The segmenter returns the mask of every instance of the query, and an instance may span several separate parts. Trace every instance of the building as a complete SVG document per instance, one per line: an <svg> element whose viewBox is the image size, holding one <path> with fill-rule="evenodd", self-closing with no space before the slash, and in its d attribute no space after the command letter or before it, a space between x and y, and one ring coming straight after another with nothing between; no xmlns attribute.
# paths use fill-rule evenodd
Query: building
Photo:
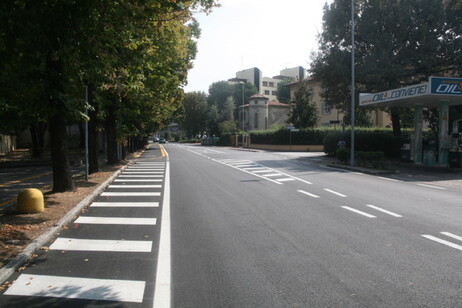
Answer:
<svg viewBox="0 0 462 308"><path fill-rule="evenodd" d="M312 99L316 106L319 112L320 117L316 126L319 127L330 127L343 124L344 113L335 108L330 108L330 106L322 99L321 95L323 90L320 81L315 80L311 77L307 77L302 81L298 81L291 83L287 85L290 89L290 93L291 101L295 96L295 92L299 89L303 82L307 82L310 86L312 90ZM377 127L391 127L392 125L391 119L387 113L377 108L377 109L371 111L371 115L372 123Z"/></svg>
<svg viewBox="0 0 462 308"><path fill-rule="evenodd" d="M259 94L264 95L268 97L270 101L277 101L277 92L278 84L288 79L295 81L299 80L304 78L305 74L305 69L300 66L292 68L288 68L280 71L280 75L272 77L263 77L262 71L256 67L244 70L237 72L235 78L228 79L228 82L235 83L244 82L248 82L256 86L257 90Z"/></svg>
<svg viewBox="0 0 462 308"><path fill-rule="evenodd" d="M285 104L274 101L270 101L268 97L259 94L255 94L249 98L249 104L244 105L239 107L239 125L240 129L251 130L263 130L271 128L274 124L286 124L290 108L289 104Z"/></svg>

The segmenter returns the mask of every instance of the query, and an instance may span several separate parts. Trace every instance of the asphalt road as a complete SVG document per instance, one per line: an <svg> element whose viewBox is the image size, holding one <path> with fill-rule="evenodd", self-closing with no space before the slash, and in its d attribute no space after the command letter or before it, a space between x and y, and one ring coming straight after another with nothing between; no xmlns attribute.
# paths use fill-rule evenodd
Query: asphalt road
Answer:
<svg viewBox="0 0 462 308"><path fill-rule="evenodd" d="M195 146L168 145L166 150L170 153L172 186L171 203L172 241L172 307L462 307L461 282L462 219L461 194L459 190L411 181L405 182L392 177L380 177L320 167L314 164L300 164L299 160L276 153L259 153Z"/></svg>
<svg viewBox="0 0 462 308"><path fill-rule="evenodd" d="M405 181L396 176L382 177L324 167L288 153L239 151L234 149L175 144L166 144L167 158L154 158L151 151L128 170L86 211L55 240L51 241L49 251L42 251L33 264L13 277L17 281L0 298L0 307L330 307L461 307L462 214L460 189L414 180ZM157 185L161 183L162 187L136 186L129 185ZM34 284L37 291L31 292L30 284Z"/></svg>

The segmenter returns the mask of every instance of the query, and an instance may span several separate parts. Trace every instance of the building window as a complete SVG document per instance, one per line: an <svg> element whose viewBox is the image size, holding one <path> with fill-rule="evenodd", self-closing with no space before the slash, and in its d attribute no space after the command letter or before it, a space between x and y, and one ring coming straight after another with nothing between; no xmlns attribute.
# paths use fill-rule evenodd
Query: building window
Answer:
<svg viewBox="0 0 462 308"><path fill-rule="evenodd" d="M274 82L269 82L269 87L274 87Z"/></svg>
<svg viewBox="0 0 462 308"><path fill-rule="evenodd" d="M265 95L270 95L270 91L268 90L266 90L264 91Z"/></svg>
<svg viewBox="0 0 462 308"><path fill-rule="evenodd" d="M268 86L268 82L267 81L263 81L262 85L263 83L263 86Z"/></svg>
<svg viewBox="0 0 462 308"><path fill-rule="evenodd" d="M321 105L322 114L329 114L331 113L331 109L329 104L325 102L322 102Z"/></svg>
<svg viewBox="0 0 462 308"><path fill-rule="evenodd" d="M254 128L257 129L258 129L259 125L258 127L258 113L255 113L254 118Z"/></svg>

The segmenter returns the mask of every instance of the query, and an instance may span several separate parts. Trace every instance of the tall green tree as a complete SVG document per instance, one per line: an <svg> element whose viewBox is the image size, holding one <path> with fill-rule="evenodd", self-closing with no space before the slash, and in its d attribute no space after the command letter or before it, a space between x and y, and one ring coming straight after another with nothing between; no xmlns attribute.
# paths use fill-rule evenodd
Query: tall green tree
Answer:
<svg viewBox="0 0 462 308"><path fill-rule="evenodd" d="M356 51L356 89L360 92L377 92L393 88L419 83L434 74L450 73L454 68L456 51L450 49L460 41L460 27L454 23L448 24L450 20L457 20L457 17L449 18L454 9L460 9L460 1L424 0L400 0L396 1L386 0L356 0L356 14L355 41ZM313 57L312 72L316 78L320 79L327 90L324 99L344 112L348 112L351 99L350 87L351 77L351 0L336 0L324 8L323 31L319 38L320 50ZM392 118L394 133L400 135L400 110L394 108L389 110ZM363 112L366 108L356 108L357 112ZM355 102L359 101L356 95Z"/></svg>
<svg viewBox="0 0 462 308"><path fill-rule="evenodd" d="M292 123L295 127L300 128L310 128L315 127L319 118L319 112L315 104L312 99L312 90L310 86L307 82L302 82L299 88L294 92L294 99L290 103L291 106L289 114L288 123Z"/></svg>
<svg viewBox="0 0 462 308"><path fill-rule="evenodd" d="M183 102L184 112L184 118L182 122L182 126L187 132L189 136L195 136L203 133L207 128L207 110L208 112L207 97L204 92L191 92L186 94Z"/></svg>
<svg viewBox="0 0 462 308"><path fill-rule="evenodd" d="M282 103L286 103L286 104L290 102L290 89L287 85L293 81L290 79L286 79L279 83L278 82L277 93L277 97L278 101Z"/></svg>

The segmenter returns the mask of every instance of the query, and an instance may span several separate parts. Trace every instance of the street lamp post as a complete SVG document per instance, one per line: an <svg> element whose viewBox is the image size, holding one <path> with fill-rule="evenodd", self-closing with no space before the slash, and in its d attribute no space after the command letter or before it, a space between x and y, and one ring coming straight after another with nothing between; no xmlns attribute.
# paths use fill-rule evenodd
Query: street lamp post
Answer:
<svg viewBox="0 0 462 308"><path fill-rule="evenodd" d="M245 114L244 99L245 83L241 81L240 83L242 88L242 122L242 129L243 133L242 140L243 147L244 147L245 125Z"/></svg>
<svg viewBox="0 0 462 308"><path fill-rule="evenodd" d="M355 20L354 16L355 12L355 1L351 0L351 40L352 44L351 67L351 139L350 156L350 160L351 166L354 166L354 161L355 139L355 63L354 65L355 59L355 36L354 32L355 26Z"/></svg>

